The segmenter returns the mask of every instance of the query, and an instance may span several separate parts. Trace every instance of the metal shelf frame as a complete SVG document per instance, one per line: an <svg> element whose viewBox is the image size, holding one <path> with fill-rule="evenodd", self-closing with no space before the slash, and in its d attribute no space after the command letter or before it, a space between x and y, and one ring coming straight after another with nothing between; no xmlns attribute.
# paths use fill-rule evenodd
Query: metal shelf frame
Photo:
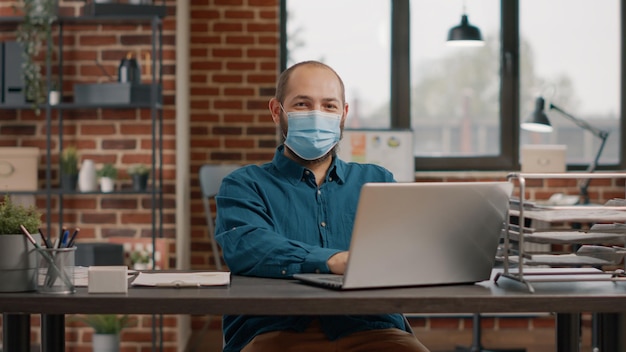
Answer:
<svg viewBox="0 0 626 352"><path fill-rule="evenodd" d="M501 276L524 283L528 289L532 293L534 289L527 277L535 275L547 276L551 274L533 272L529 273L524 271L526 255L524 247L525 237L524 227L527 219L533 219L532 215L527 217L527 213L526 184L527 179L572 179L590 181L594 179L626 179L626 173L605 172L597 173L523 173L515 172L507 175L507 180L511 182L517 182L519 191L518 215L519 219L518 225L511 225L510 214L507 218L504 240L503 261L503 271L493 278L496 283ZM626 281L626 275L621 268L611 272L599 272L603 277L591 278L584 278L585 281L599 280ZM511 253L513 252L511 234L513 228L518 232L517 240L518 246L517 251L518 263L516 272L511 271ZM602 210L623 211L626 217L626 206L583 205L586 211L595 210ZM543 206L539 208L543 210L564 211L581 210L581 206ZM559 272L558 277L551 281L575 281L580 280L575 273ZM577 221L576 217L569 219L559 219L559 221ZM596 221L603 221L600 216Z"/></svg>

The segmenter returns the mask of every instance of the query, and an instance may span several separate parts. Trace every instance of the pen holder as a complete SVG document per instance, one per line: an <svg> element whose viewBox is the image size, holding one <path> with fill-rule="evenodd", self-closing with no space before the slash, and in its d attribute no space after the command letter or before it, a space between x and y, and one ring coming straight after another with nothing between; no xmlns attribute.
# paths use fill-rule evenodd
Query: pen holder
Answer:
<svg viewBox="0 0 626 352"><path fill-rule="evenodd" d="M74 279L75 255L76 247L70 248L38 248L38 264L37 291L41 293L68 294L75 292Z"/></svg>

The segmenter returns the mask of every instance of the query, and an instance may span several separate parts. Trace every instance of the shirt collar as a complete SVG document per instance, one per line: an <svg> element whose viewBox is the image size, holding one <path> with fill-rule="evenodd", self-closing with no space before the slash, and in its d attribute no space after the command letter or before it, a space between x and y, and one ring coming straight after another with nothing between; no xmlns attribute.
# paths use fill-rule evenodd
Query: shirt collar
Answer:
<svg viewBox="0 0 626 352"><path fill-rule="evenodd" d="M284 153L284 144L277 147L272 163L280 173L290 181L294 185L301 181L304 173L307 169L301 165L285 156ZM326 177L330 176L339 183L343 183L345 174L345 163L336 157L334 157L330 167L330 171Z"/></svg>

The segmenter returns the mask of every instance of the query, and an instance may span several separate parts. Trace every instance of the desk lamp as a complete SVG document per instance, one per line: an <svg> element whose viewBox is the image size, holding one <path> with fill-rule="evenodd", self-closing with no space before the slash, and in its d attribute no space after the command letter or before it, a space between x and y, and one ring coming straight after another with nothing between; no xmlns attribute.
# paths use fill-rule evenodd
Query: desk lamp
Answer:
<svg viewBox="0 0 626 352"><path fill-rule="evenodd" d="M463 6L463 13L460 24L450 29L448 34L447 45L450 46L461 46L468 47L483 46L484 42L480 30L476 27L470 24L469 25L468 17L465 10L465 3Z"/></svg>
<svg viewBox="0 0 626 352"><path fill-rule="evenodd" d="M586 171L590 173L594 171L598 165L599 159L606 143L609 133L608 131L601 130L592 126L585 121L575 117L553 104L550 104L549 109L557 111L581 128L588 131L601 140L600 146L593 161L589 166ZM544 111L545 103L543 97L537 97L535 109L533 112L525 122L521 124L521 128L529 131L545 133L552 132L553 129L549 120ZM586 179L579 183L580 190L580 194L583 200L583 204L589 204L589 200L588 189L591 179Z"/></svg>

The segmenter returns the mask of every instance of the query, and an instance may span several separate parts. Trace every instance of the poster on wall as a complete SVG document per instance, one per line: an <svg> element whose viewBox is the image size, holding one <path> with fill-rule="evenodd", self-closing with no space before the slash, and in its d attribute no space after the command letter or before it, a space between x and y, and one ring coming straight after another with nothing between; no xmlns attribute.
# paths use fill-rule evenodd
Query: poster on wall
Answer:
<svg viewBox="0 0 626 352"><path fill-rule="evenodd" d="M411 130L376 130L344 129L343 135L338 152L339 157L343 160L349 162L367 163L376 164L386 168L393 173L397 182L414 182L413 134Z"/></svg>

